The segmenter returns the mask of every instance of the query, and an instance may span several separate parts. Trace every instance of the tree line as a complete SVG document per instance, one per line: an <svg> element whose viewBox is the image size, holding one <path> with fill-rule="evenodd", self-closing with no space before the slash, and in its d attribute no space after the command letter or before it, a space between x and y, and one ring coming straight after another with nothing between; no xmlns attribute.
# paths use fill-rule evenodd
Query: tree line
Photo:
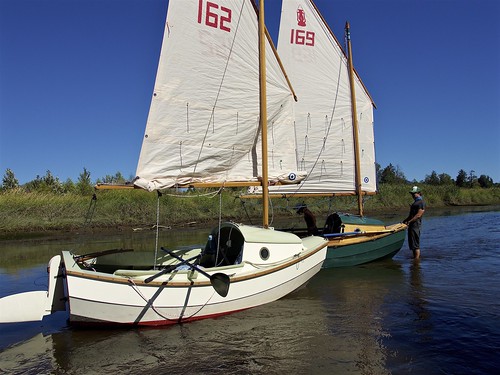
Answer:
<svg viewBox="0 0 500 375"><path fill-rule="evenodd" d="M101 183L116 184L124 184L126 180L119 171L114 175L107 175L103 178L99 178L93 183L91 179L91 174L85 167L75 183L69 178L63 182L57 177L52 174L49 169L44 176L37 175L35 179L24 184L20 185L14 173L11 169L7 169L3 177L0 189L1 192L16 190L30 193L35 192L47 192L59 194L66 194L71 193L75 194L88 195L93 193L95 184Z"/></svg>
<svg viewBox="0 0 500 375"><path fill-rule="evenodd" d="M467 173L464 169L459 170L455 179L445 173L438 174L434 169L430 174L425 176L424 180L420 181L415 180L411 181L407 180L404 174L400 168L391 164L382 169L378 163L376 164L377 176L377 181L380 183L395 184L420 183L437 186L454 185L464 188L490 188L496 185L491 177L483 174L478 177L473 169Z"/></svg>
<svg viewBox="0 0 500 375"><path fill-rule="evenodd" d="M119 184L125 184L127 181L119 171L113 175L107 175L92 182L91 178L91 174L85 167L75 183L70 178L63 182L61 181L48 170L44 176L37 175L35 179L24 184L20 185L13 171L8 168L4 174L0 188L1 192L11 191L16 190L30 193L35 192L49 192L59 194L66 194L70 193L84 195L88 195L94 193L94 185L98 183ZM421 183L431 185L455 185L462 188L489 188L500 185L494 183L491 177L483 174L478 177L473 170L467 172L461 168L455 179L445 173L439 174L434 170L421 181L408 181L400 167L390 164L383 168L376 162L377 182L383 184L413 184Z"/></svg>

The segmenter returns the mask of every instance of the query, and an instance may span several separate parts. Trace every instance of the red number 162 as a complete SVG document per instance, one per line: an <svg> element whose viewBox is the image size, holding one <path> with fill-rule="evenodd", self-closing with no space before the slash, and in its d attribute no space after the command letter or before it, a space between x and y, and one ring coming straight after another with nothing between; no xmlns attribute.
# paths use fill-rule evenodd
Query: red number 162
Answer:
<svg viewBox="0 0 500 375"><path fill-rule="evenodd" d="M232 12L229 8L221 6L214 2L206 1L206 8L204 12L204 0L199 0L198 15L198 23L203 23L209 27L218 28L225 31L230 32L231 30L229 26L231 22L231 18ZM220 12L216 13L219 8Z"/></svg>

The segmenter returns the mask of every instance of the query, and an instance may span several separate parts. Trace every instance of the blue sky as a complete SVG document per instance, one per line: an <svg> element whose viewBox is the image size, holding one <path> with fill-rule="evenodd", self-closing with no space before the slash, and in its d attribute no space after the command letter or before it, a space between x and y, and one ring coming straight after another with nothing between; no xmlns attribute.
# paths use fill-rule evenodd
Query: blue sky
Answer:
<svg viewBox="0 0 500 375"><path fill-rule="evenodd" d="M0 176L10 167L21 184L50 172L64 182L69 177L75 182L85 166L93 180L120 172L126 177L134 176L154 83L168 1L161 0L0 0ZM343 39L344 23L350 21L355 66L376 103L375 120L376 158L382 167L392 164L400 167L408 179L422 180L433 171L456 177L460 169L490 176L496 182L500 182L500 13L500 0L315 0L316 4L339 40ZM281 0L266 0L266 22L272 36L277 39Z"/></svg>

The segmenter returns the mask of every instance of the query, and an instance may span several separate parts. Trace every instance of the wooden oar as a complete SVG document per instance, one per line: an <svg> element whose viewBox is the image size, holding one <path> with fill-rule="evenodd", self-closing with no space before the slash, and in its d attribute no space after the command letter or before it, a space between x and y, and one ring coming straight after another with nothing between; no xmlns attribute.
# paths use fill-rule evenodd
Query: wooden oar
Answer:
<svg viewBox="0 0 500 375"><path fill-rule="evenodd" d="M209 274L200 268L193 264L186 261L185 263L190 267L210 279L210 281L213 287L218 294L223 297L226 297L228 293L230 284L230 280L229 276L223 273L216 273L212 275ZM162 250L166 252L173 257L182 262L184 260L172 251L161 247Z"/></svg>
<svg viewBox="0 0 500 375"><path fill-rule="evenodd" d="M74 256L74 260L77 262L81 262L85 261L101 256L118 253L128 252L135 251L132 249L124 249L120 248L122 249L112 249L98 252L90 253L78 256Z"/></svg>
<svg viewBox="0 0 500 375"><path fill-rule="evenodd" d="M323 237L331 238L332 237L357 236L356 235L362 236L375 235L388 233L392 233L396 230L392 229L385 229L387 230L373 231L362 231L346 232L340 233L324 234Z"/></svg>
<svg viewBox="0 0 500 375"><path fill-rule="evenodd" d="M149 277L144 280L145 283L148 283L152 281L160 276L164 274L169 273L176 269L179 265L185 264L196 259L197 258L201 256L201 254L199 254L195 256L188 259L183 260L177 264L171 265L165 268L159 272Z"/></svg>

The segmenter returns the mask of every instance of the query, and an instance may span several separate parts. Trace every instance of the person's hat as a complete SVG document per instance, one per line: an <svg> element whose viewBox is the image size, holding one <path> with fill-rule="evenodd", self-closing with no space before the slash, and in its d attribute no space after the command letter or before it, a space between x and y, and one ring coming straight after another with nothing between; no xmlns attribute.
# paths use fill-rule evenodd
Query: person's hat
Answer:
<svg viewBox="0 0 500 375"><path fill-rule="evenodd" d="M411 189L410 194L419 193L421 192L419 188L417 187L419 186L413 186L412 191Z"/></svg>
<svg viewBox="0 0 500 375"><path fill-rule="evenodd" d="M298 212L307 207L306 205L302 203L303 204L298 204L293 208Z"/></svg>

